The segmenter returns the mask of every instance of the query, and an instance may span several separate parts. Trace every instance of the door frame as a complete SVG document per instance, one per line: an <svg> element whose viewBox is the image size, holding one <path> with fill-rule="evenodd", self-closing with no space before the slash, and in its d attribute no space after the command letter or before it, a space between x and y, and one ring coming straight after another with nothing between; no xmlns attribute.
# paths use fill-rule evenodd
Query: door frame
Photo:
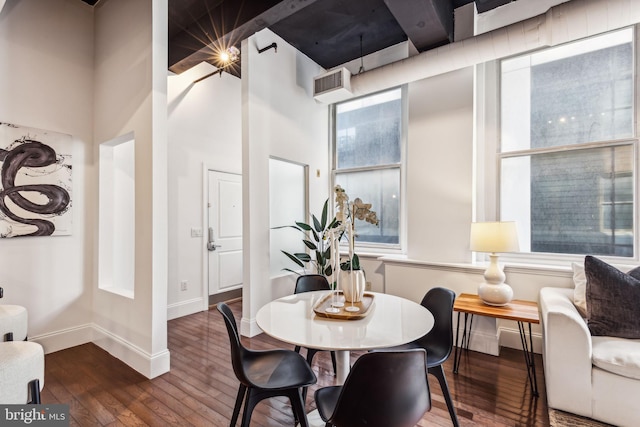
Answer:
<svg viewBox="0 0 640 427"><path fill-rule="evenodd" d="M201 255L202 275L201 292L203 304L202 311L209 311L208 261L209 252L206 248L208 236L208 200L209 190L208 175L209 171L237 175L242 176L242 172L227 170L222 170L203 161L202 168L202 194L201 198L202 202L201 222L202 226L201 247Z"/></svg>

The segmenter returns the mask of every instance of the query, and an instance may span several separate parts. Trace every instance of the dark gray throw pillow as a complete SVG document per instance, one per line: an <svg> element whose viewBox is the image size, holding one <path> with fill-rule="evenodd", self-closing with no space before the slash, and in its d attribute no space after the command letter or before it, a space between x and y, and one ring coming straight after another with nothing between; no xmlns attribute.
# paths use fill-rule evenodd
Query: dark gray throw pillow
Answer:
<svg viewBox="0 0 640 427"><path fill-rule="evenodd" d="M592 256L586 256L585 261L585 273L587 280L586 291L587 323L592 336L609 336L636 339L640 339L640 269L637 268L626 274L601 260Z"/></svg>

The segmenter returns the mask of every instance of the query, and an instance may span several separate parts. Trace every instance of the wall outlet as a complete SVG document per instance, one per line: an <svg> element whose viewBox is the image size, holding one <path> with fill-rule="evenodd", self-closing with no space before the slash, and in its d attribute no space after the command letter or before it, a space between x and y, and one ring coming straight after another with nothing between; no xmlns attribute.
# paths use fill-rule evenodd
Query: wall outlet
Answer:
<svg viewBox="0 0 640 427"><path fill-rule="evenodd" d="M365 288L366 291L371 291L372 285L373 284L369 281L366 281Z"/></svg>
<svg viewBox="0 0 640 427"><path fill-rule="evenodd" d="M188 284L186 280L184 280L180 282L180 290L182 291L186 291L188 287Z"/></svg>

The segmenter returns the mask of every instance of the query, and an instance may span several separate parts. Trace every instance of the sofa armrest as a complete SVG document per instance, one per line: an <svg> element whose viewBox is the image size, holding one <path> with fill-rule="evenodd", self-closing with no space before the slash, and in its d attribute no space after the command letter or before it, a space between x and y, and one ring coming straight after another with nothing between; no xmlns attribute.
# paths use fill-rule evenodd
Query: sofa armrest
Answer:
<svg viewBox="0 0 640 427"><path fill-rule="evenodd" d="M543 356L548 405L550 407L590 417L592 412L591 406L592 386L591 380L592 368L592 345L591 336L585 321L580 315L573 303L573 289L557 288L542 288L539 295L539 299L543 332Z"/></svg>

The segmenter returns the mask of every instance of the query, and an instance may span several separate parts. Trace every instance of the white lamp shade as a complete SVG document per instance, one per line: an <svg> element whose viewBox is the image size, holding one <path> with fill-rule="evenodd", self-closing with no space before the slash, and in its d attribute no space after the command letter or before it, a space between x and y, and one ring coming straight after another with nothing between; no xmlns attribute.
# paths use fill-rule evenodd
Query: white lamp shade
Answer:
<svg viewBox="0 0 640 427"><path fill-rule="evenodd" d="M470 243L470 250L478 252L488 252L492 253L511 252L519 251L519 245L516 224L515 222L478 222L471 224Z"/></svg>

